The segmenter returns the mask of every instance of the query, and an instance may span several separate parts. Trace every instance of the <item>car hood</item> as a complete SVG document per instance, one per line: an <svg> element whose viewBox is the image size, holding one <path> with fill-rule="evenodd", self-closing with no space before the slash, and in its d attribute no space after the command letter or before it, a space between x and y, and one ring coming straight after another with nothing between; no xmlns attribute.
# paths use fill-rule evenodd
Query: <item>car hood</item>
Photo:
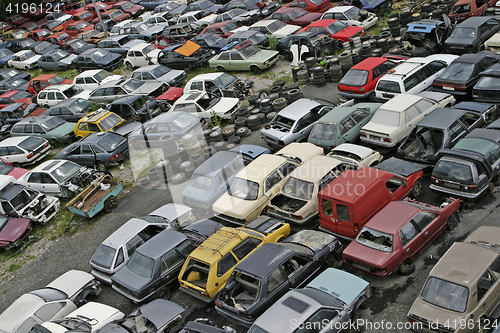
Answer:
<svg viewBox="0 0 500 333"><path fill-rule="evenodd" d="M188 185L184 190L183 189L182 196L183 196L194 199L198 201L204 201L208 199L211 192L210 190L205 190Z"/></svg>
<svg viewBox="0 0 500 333"><path fill-rule="evenodd" d="M68 122L64 123L52 130L47 133L48 135L61 136L61 137L67 134L73 133L76 123L75 123Z"/></svg>
<svg viewBox="0 0 500 333"><path fill-rule="evenodd" d="M163 84L162 82L150 81L144 81L145 83L139 87L139 88L132 92L132 94L137 95L143 95L141 94L147 95L151 93L162 86Z"/></svg>
<svg viewBox="0 0 500 333"><path fill-rule="evenodd" d="M306 246L307 247L315 252L317 252L321 250L329 244L336 240L335 236L326 233L320 232L313 230L302 230L287 238L283 243L293 243Z"/></svg>
<svg viewBox="0 0 500 333"><path fill-rule="evenodd" d="M65 63L63 64L68 64L68 65L72 63L77 57L77 55L73 54L71 54L66 57L60 60L60 62ZM69 82L72 83L72 82L73 81Z"/></svg>
<svg viewBox="0 0 500 333"><path fill-rule="evenodd" d="M239 99L238 98L228 97L223 97L209 110L212 111L223 113L229 110L230 110L239 103Z"/></svg>
<svg viewBox="0 0 500 333"><path fill-rule="evenodd" d="M156 25L147 29L142 32L143 35L151 35L159 33L163 31L165 27L165 26L160 25Z"/></svg>
<svg viewBox="0 0 500 333"><path fill-rule="evenodd" d="M398 127L389 126L380 124L376 124L372 122L368 122L365 126L362 127L362 130L364 130L378 133L382 134L386 134L389 135L399 129Z"/></svg>
<svg viewBox="0 0 500 333"><path fill-rule="evenodd" d="M159 329L166 325L179 315L185 312L184 308L177 304L167 300L161 299L156 299L142 306L131 314L131 316L134 316L140 312L144 318L154 324L157 329Z"/></svg>
<svg viewBox="0 0 500 333"><path fill-rule="evenodd" d="M453 44L457 45L472 45L473 42L476 41L476 38L463 38L453 37L449 37L445 42L445 46L448 46Z"/></svg>
<svg viewBox="0 0 500 333"><path fill-rule="evenodd" d="M341 38L347 40L352 37L357 33L363 29L362 27L352 26L348 26L343 29L332 36L337 39Z"/></svg>
<svg viewBox="0 0 500 333"><path fill-rule="evenodd" d="M9 243L17 240L30 226L30 220L23 218L10 218L0 232L0 243L5 241Z"/></svg>
<svg viewBox="0 0 500 333"><path fill-rule="evenodd" d="M154 216L159 216L165 218L170 221L172 221L176 219L191 210L190 208L181 204L169 203L157 209L149 214L149 215Z"/></svg>
<svg viewBox="0 0 500 333"><path fill-rule="evenodd" d="M94 276L86 272L77 270L70 270L59 277L48 285L47 287L62 291L71 299L86 285L94 280Z"/></svg>
<svg viewBox="0 0 500 333"><path fill-rule="evenodd" d="M24 61L26 63L31 64L37 62L41 57L41 55L38 55L38 54Z"/></svg>
<svg viewBox="0 0 500 333"><path fill-rule="evenodd" d="M74 98L81 98L87 100L89 100L90 93L93 92L90 90L82 90L81 92L71 97Z"/></svg>
<svg viewBox="0 0 500 333"><path fill-rule="evenodd" d="M158 56L161 51L161 49L156 49L151 51L147 54L147 58L148 57L156 61L157 63Z"/></svg>
<svg viewBox="0 0 500 333"><path fill-rule="evenodd" d="M139 122L129 122L123 124L118 127L117 127L112 130L113 132L125 137L130 133L136 128L140 126L142 124Z"/></svg>
<svg viewBox="0 0 500 333"><path fill-rule="evenodd" d="M245 200L232 196L226 192L214 203L212 208L214 212L222 213L230 216L234 216L238 218L243 218L249 215L253 211L260 206L260 197L255 200Z"/></svg>
<svg viewBox="0 0 500 333"><path fill-rule="evenodd" d="M431 322L440 324L449 323L453 332L459 324L465 320L464 316L462 314L442 308L427 302L423 300L418 296L409 311L408 316L415 315Z"/></svg>
<svg viewBox="0 0 500 333"><path fill-rule="evenodd" d="M151 282L151 278L146 278L137 274L133 272L126 266L118 270L111 278L113 283L116 283L126 288L132 292L137 292L143 288Z"/></svg>
<svg viewBox="0 0 500 333"><path fill-rule="evenodd" d="M99 64L108 64L116 59L121 57L121 55L117 53L110 52L108 55L99 60L94 63Z"/></svg>
<svg viewBox="0 0 500 333"><path fill-rule="evenodd" d="M261 50L250 57L246 60L250 62L261 61L266 61L280 53L278 51L266 50Z"/></svg>
<svg viewBox="0 0 500 333"><path fill-rule="evenodd" d="M296 32L300 29L300 27L295 25L288 25L288 24L271 34L279 38L283 38Z"/></svg>
<svg viewBox="0 0 500 333"><path fill-rule="evenodd" d="M180 76L184 75L185 71L183 70L179 70L171 69L170 71L161 77L162 81L170 81L175 79L179 77Z"/></svg>

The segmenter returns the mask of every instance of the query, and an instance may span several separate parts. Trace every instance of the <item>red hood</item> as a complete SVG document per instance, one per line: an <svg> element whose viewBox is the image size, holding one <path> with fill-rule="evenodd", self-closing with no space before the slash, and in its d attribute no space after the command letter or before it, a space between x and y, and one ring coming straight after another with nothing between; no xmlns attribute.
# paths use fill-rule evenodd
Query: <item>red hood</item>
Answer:
<svg viewBox="0 0 500 333"><path fill-rule="evenodd" d="M30 226L30 220L23 218L9 218L6 224L0 232L0 246L7 246L10 242L14 242L20 238L23 234Z"/></svg>
<svg viewBox="0 0 500 333"><path fill-rule="evenodd" d="M22 176L28 172L28 170L23 168L15 167L11 170L12 171L7 174L11 176L12 176L17 179L18 179ZM43 110L45 111L45 109L40 109Z"/></svg>
<svg viewBox="0 0 500 333"><path fill-rule="evenodd" d="M20 103L31 104L34 102L29 98L22 98L24 99L20 99L16 100L16 103Z"/></svg>
<svg viewBox="0 0 500 333"><path fill-rule="evenodd" d="M183 88L175 87L169 87L165 93L164 91L164 93L155 99L160 100L164 100L170 102L174 102L183 95Z"/></svg>
<svg viewBox="0 0 500 333"><path fill-rule="evenodd" d="M354 36L354 35L363 30L363 28L362 27L352 26L347 26L347 27L343 29L337 33L333 35L333 38L340 40L344 42L347 41Z"/></svg>
<svg viewBox="0 0 500 333"><path fill-rule="evenodd" d="M357 262L365 264L369 266L382 269L386 267L390 262L390 258L394 256L394 253L385 252L373 249L358 243L356 240L353 240L345 249L342 254L345 259L350 259Z"/></svg>
<svg viewBox="0 0 500 333"><path fill-rule="evenodd" d="M302 26L306 26L310 24L310 23L319 19L322 15L321 13L309 13L307 14L302 16L292 22L291 24L296 24Z"/></svg>

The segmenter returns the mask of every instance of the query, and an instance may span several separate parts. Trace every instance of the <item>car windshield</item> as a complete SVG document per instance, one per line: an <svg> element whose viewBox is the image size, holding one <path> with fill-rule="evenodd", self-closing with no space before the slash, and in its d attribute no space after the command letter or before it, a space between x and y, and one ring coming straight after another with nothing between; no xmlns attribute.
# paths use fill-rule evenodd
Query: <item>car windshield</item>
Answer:
<svg viewBox="0 0 500 333"><path fill-rule="evenodd" d="M149 45L145 47L142 51L143 54L146 55L152 51L157 49L153 44L149 44Z"/></svg>
<svg viewBox="0 0 500 333"><path fill-rule="evenodd" d="M469 3L465 3L467 4L460 4L453 6L450 13L451 15L458 14L463 14L471 12L471 4Z"/></svg>
<svg viewBox="0 0 500 333"><path fill-rule="evenodd" d="M214 79L214 83L220 88L223 89L225 88L237 80L238 79L234 76L226 73L222 73L218 78Z"/></svg>
<svg viewBox="0 0 500 333"><path fill-rule="evenodd" d="M112 19L114 19L118 17L124 13L120 10L117 10L113 12L108 16Z"/></svg>
<svg viewBox="0 0 500 333"><path fill-rule="evenodd" d="M352 7L343 13L347 16L347 18L352 20L357 18L359 14L360 9L356 7L352 6L354 7Z"/></svg>
<svg viewBox="0 0 500 333"><path fill-rule="evenodd" d="M358 87L363 86L367 83L368 77L368 70L350 69L347 73L342 79L339 83L340 84L350 86L354 86Z"/></svg>
<svg viewBox="0 0 500 333"><path fill-rule="evenodd" d="M29 98L32 96L26 91L22 91L22 90L17 92L11 96L11 99L16 100L27 98Z"/></svg>
<svg viewBox="0 0 500 333"><path fill-rule="evenodd" d="M127 264L128 269L140 276L147 278L151 278L152 276L154 264L154 260L145 256L137 251L132 254L132 255Z"/></svg>
<svg viewBox="0 0 500 333"><path fill-rule="evenodd" d="M263 42L268 38L267 36L261 33L255 33L248 38L254 45L258 45Z"/></svg>
<svg viewBox="0 0 500 333"><path fill-rule="evenodd" d="M77 50L87 45L87 43L81 40L74 40L76 41L70 44L73 49L76 50Z"/></svg>
<svg viewBox="0 0 500 333"><path fill-rule="evenodd" d="M79 171L81 167L77 164L73 162L67 161L61 165L55 170L51 172L51 175L60 183L62 183L67 179L71 177Z"/></svg>
<svg viewBox="0 0 500 333"><path fill-rule="evenodd" d="M121 7L122 10L126 10L131 8L135 5L131 2L128 2L124 3Z"/></svg>
<svg viewBox="0 0 500 333"><path fill-rule="evenodd" d="M105 150L105 151L110 152L114 151L125 139L119 135L118 135L111 133L107 135L106 135L100 140L96 144Z"/></svg>
<svg viewBox="0 0 500 333"><path fill-rule="evenodd" d="M312 196L314 189L314 183L293 177L290 177L287 181L283 188L282 192L287 195L306 200L310 200Z"/></svg>
<svg viewBox="0 0 500 333"><path fill-rule="evenodd" d="M421 298L425 301L434 305L453 311L462 313L465 312L467 305L469 291L467 287L463 286L431 276L428 279L425 286L422 291Z"/></svg>
<svg viewBox="0 0 500 333"><path fill-rule="evenodd" d="M4 79L10 78L15 76L16 75L20 73L19 71L15 69L10 69L12 70L9 70L3 73L2 75Z"/></svg>
<svg viewBox="0 0 500 333"><path fill-rule="evenodd" d="M27 81L20 79L16 80L15 80L10 83L11 87L14 88L18 87L26 83Z"/></svg>
<svg viewBox="0 0 500 333"><path fill-rule="evenodd" d="M293 20L297 19L302 16L306 15L308 13L307 11L300 8L297 8L289 13L292 19Z"/></svg>
<svg viewBox="0 0 500 333"><path fill-rule="evenodd" d="M228 190L228 193L232 196L245 200L256 200L258 196L259 188L259 183L249 180L237 177L235 177Z"/></svg>
<svg viewBox="0 0 500 333"><path fill-rule="evenodd" d="M277 20L275 21L269 25L267 27L270 32L273 33L286 26L286 24L284 22Z"/></svg>
<svg viewBox="0 0 500 333"><path fill-rule="evenodd" d="M363 245L373 249L378 250L385 252L392 252L393 246L393 235L383 232L375 230L371 228L365 226L361 231L356 238L357 242Z"/></svg>
<svg viewBox="0 0 500 333"><path fill-rule="evenodd" d="M113 128L122 121L123 121L123 119L117 115L113 113L109 113L109 115L99 121L99 126L103 132L107 131Z"/></svg>
<svg viewBox="0 0 500 333"><path fill-rule="evenodd" d="M373 4L377 2L378 1L380 0L366 0L364 1L368 4Z"/></svg>
<svg viewBox="0 0 500 333"><path fill-rule="evenodd" d="M171 71L171 69L165 66L161 65L158 66L151 70L151 72L150 72L154 78L158 78L161 77L167 73Z"/></svg>
<svg viewBox="0 0 500 333"><path fill-rule="evenodd" d="M371 119L371 122L378 124L394 127L399 127L400 125L400 117L401 113L399 112L386 110L384 109L378 109L375 113Z"/></svg>
<svg viewBox="0 0 500 333"><path fill-rule="evenodd" d="M38 53L39 53L48 48L52 46L52 44L48 42L43 42L39 44L35 47L35 51Z"/></svg>
<svg viewBox="0 0 500 333"><path fill-rule="evenodd" d="M31 51L29 51L19 56L19 58L22 62L23 61L27 60L35 56L35 53Z"/></svg>
<svg viewBox="0 0 500 333"><path fill-rule="evenodd" d="M14 167L7 164L3 163L0 162L0 175L8 175L14 168Z"/></svg>
<svg viewBox="0 0 500 333"><path fill-rule="evenodd" d="M142 86L145 82L140 81L135 79L131 79L121 87L128 93L130 93L136 90Z"/></svg>
<svg viewBox="0 0 500 333"><path fill-rule="evenodd" d="M385 80L379 80L376 88L377 90L392 93L401 93L401 91L399 83L395 81Z"/></svg>
<svg viewBox="0 0 500 333"><path fill-rule="evenodd" d="M53 53L52 52L52 57L54 61L58 61L68 56L69 54L68 52L61 50L60 50Z"/></svg>
<svg viewBox="0 0 500 333"><path fill-rule="evenodd" d="M70 107L73 112L81 112L88 108L91 104L91 102L85 99L79 98L78 97L71 105L71 107Z"/></svg>
<svg viewBox="0 0 500 333"><path fill-rule="evenodd" d="M67 332L91 332L92 329L90 323L85 321L85 319L75 318L64 318L64 319L53 321L57 324L65 328Z"/></svg>
<svg viewBox="0 0 500 333"><path fill-rule="evenodd" d="M98 82L100 82L107 77L111 75L110 73L105 70L101 70L92 77Z"/></svg>
<svg viewBox="0 0 500 333"><path fill-rule="evenodd" d="M346 24L339 20L336 21L327 26L328 31L332 34L335 34L342 30L342 29L346 28Z"/></svg>
<svg viewBox="0 0 500 333"><path fill-rule="evenodd" d="M483 76L478 80L474 88L482 88L487 90L490 89L500 89L500 78L497 77Z"/></svg>
<svg viewBox="0 0 500 333"><path fill-rule="evenodd" d="M262 50L258 47L254 45L251 44L241 49L240 51L244 57L244 58L248 58L260 51Z"/></svg>
<svg viewBox="0 0 500 333"><path fill-rule="evenodd" d="M239 28L235 25L237 24L231 23L229 23L227 24L220 29L225 33L226 33L237 28Z"/></svg>
<svg viewBox="0 0 500 333"><path fill-rule="evenodd" d="M28 151L31 151L38 147L46 141L47 140L45 140L41 138L30 136L18 144L18 146Z"/></svg>
<svg viewBox="0 0 500 333"><path fill-rule="evenodd" d="M67 122L62 119L57 117L51 117L40 123L41 127L47 132L48 132L66 123Z"/></svg>
<svg viewBox="0 0 500 333"><path fill-rule="evenodd" d="M467 183L474 183L473 178L472 171L470 165L452 161L440 159L434 168L433 172L432 172L435 176L449 180L462 182Z"/></svg>
<svg viewBox="0 0 500 333"><path fill-rule="evenodd" d="M477 152L481 154L487 158L491 153L496 151L499 149L499 145L495 142L479 138L462 138L452 149L467 150L465 151ZM497 161L488 161L492 164Z"/></svg>
<svg viewBox="0 0 500 333"><path fill-rule="evenodd" d="M454 29L451 35L451 37L466 38L475 38L476 36L476 30L475 28L465 27L458 27Z"/></svg>
<svg viewBox="0 0 500 333"><path fill-rule="evenodd" d="M205 38L205 42L209 45L214 45L220 42L223 38L220 36L216 34L211 34L211 35Z"/></svg>
<svg viewBox="0 0 500 333"><path fill-rule="evenodd" d="M310 136L312 139L323 140L333 140L336 124L334 123L328 123L326 124L322 123L318 123L314 125L312 130Z"/></svg>
<svg viewBox="0 0 500 333"><path fill-rule="evenodd" d="M10 54L12 53L8 50L2 50L4 51L0 51L0 58L2 58L6 57Z"/></svg>
<svg viewBox="0 0 500 333"><path fill-rule="evenodd" d="M210 190L212 182L212 178L206 176L200 175L195 175L197 174L193 175L190 182L190 186L191 186L204 190Z"/></svg>
<svg viewBox="0 0 500 333"><path fill-rule="evenodd" d="M110 53L107 51L100 49L101 50L97 50L91 54L91 59L92 57L93 61L98 61L109 55Z"/></svg>
<svg viewBox="0 0 500 333"><path fill-rule="evenodd" d="M0 230L2 230L7 223L9 219L7 217L3 216L0 215Z"/></svg>
<svg viewBox="0 0 500 333"><path fill-rule="evenodd" d="M438 79L462 82L467 81L469 77L470 77L474 70L474 64L458 62L453 62L442 72Z"/></svg>
<svg viewBox="0 0 500 333"><path fill-rule="evenodd" d="M74 26L78 29L82 29L90 25L88 22L80 22L78 23Z"/></svg>

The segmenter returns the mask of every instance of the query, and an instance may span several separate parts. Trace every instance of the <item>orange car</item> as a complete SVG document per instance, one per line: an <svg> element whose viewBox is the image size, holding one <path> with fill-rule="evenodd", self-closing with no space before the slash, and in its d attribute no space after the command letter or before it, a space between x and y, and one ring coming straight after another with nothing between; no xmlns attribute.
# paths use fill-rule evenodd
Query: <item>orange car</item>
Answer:
<svg viewBox="0 0 500 333"><path fill-rule="evenodd" d="M35 78L30 80L28 84L28 93L36 94L45 88L51 85L66 84L71 84L72 80L67 79L57 74L43 74L45 75L40 75Z"/></svg>

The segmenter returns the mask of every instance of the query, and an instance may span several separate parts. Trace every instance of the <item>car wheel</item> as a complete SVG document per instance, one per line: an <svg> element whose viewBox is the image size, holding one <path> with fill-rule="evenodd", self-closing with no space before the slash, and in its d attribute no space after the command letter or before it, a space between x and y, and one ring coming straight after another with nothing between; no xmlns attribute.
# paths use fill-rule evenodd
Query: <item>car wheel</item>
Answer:
<svg viewBox="0 0 500 333"><path fill-rule="evenodd" d="M131 63L130 62L126 62L125 65L128 69L133 69L133 67Z"/></svg>
<svg viewBox="0 0 500 333"><path fill-rule="evenodd" d="M218 64L217 68L216 68L218 72L224 72L225 70L223 66L219 65Z"/></svg>
<svg viewBox="0 0 500 333"><path fill-rule="evenodd" d="M117 208L118 205L115 196L111 196L105 200L104 205L104 211L107 213L109 213L113 211Z"/></svg>
<svg viewBox="0 0 500 333"><path fill-rule="evenodd" d="M15 162L12 164L13 166L14 167L20 168L21 166L21 164L16 162Z"/></svg>
<svg viewBox="0 0 500 333"><path fill-rule="evenodd" d="M422 184L420 179L419 179L417 180L416 180L411 190L411 192L410 196L414 199L416 199L420 194L422 190Z"/></svg>
<svg viewBox="0 0 500 333"><path fill-rule="evenodd" d="M284 55L285 60L291 62L293 59L293 54L290 52L286 52Z"/></svg>
<svg viewBox="0 0 500 333"><path fill-rule="evenodd" d="M448 219L446 226L446 230L448 231L452 231L460 222L460 218L458 212L456 212L456 211L452 213Z"/></svg>
<svg viewBox="0 0 500 333"><path fill-rule="evenodd" d="M362 308L364 308L363 304L366 299L365 295L358 300L354 306L350 316L351 317L351 321L355 322L356 321L361 317L359 310Z"/></svg>
<svg viewBox="0 0 500 333"><path fill-rule="evenodd" d="M405 276L412 274L415 270L415 265L410 259L406 259L399 267L398 270L398 274Z"/></svg>
<svg viewBox="0 0 500 333"><path fill-rule="evenodd" d="M162 287L162 288L158 290L155 296L155 299L160 299L169 300L171 297L171 289L167 287Z"/></svg>
<svg viewBox="0 0 500 333"><path fill-rule="evenodd" d="M250 71L254 74L258 74L262 73L261 67L260 69L258 66L253 65L253 66L250 67Z"/></svg>
<svg viewBox="0 0 500 333"><path fill-rule="evenodd" d="M176 326L170 330L170 333L177 333L181 332L184 328L184 326Z"/></svg>
<svg viewBox="0 0 500 333"><path fill-rule="evenodd" d="M53 146L57 144L59 142L55 139L50 139L48 140L51 146Z"/></svg>
<svg viewBox="0 0 500 333"><path fill-rule="evenodd" d="M259 91L258 94L257 93L259 99L263 99L268 98L266 97L270 94L269 90L265 89L263 89Z"/></svg>
<svg viewBox="0 0 500 333"><path fill-rule="evenodd" d="M107 171L107 167L106 164L98 161L99 162L96 162L95 168L100 171Z"/></svg>
<svg viewBox="0 0 500 333"><path fill-rule="evenodd" d="M478 51L479 52L485 50L485 46L486 45L482 44L480 46L479 44Z"/></svg>

